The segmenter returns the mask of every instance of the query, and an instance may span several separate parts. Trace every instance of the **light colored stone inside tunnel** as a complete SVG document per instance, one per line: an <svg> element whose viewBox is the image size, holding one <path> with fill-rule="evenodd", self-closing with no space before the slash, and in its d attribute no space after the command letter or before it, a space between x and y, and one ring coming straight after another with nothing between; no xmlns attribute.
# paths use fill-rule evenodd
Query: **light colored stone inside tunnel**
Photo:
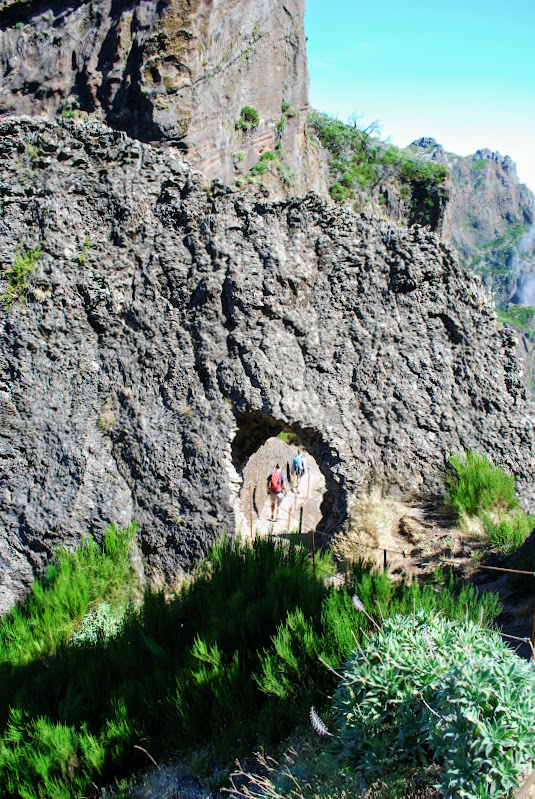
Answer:
<svg viewBox="0 0 535 799"><path fill-rule="evenodd" d="M292 462L300 447L277 437L271 437L249 458L243 470L243 480L236 509L237 530L244 536L256 535L281 534L299 530L304 534L317 527L322 517L321 505L326 491L325 479L313 457L302 447L306 469L298 489L296 477L292 472ZM281 466L286 482L287 493L281 503L277 521L271 521L271 504L267 489L267 478L278 462Z"/></svg>

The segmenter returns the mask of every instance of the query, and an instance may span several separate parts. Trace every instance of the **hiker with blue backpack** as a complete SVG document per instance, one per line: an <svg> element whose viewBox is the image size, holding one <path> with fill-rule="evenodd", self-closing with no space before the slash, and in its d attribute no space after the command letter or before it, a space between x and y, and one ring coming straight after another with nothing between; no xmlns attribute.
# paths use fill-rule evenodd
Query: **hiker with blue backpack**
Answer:
<svg viewBox="0 0 535 799"><path fill-rule="evenodd" d="M286 483L280 466L277 462L276 468L270 474L267 479L267 493L269 494L271 502L271 519L277 522L280 505L287 492ZM277 518L275 518L275 505L277 509Z"/></svg>
<svg viewBox="0 0 535 799"><path fill-rule="evenodd" d="M292 472L294 473L296 481L296 493L300 492L299 491L299 486L301 478L305 472L305 459L301 449L298 449L297 455L293 457L292 468Z"/></svg>

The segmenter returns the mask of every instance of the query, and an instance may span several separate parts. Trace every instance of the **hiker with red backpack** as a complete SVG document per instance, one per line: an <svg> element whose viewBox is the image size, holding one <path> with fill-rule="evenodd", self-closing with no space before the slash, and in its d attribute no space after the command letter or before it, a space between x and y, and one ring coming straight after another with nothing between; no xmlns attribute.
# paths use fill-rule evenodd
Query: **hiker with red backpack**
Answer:
<svg viewBox="0 0 535 799"><path fill-rule="evenodd" d="M271 502L271 519L277 522L280 505L287 492L286 483L279 463L267 478L267 493L269 494ZM277 518L275 518L275 505L277 509Z"/></svg>

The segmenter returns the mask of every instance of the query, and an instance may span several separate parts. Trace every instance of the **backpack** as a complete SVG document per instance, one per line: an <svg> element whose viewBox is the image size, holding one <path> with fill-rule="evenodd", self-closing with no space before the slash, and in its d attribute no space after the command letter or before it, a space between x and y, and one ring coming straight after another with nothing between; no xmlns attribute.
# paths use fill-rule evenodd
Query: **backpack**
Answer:
<svg viewBox="0 0 535 799"><path fill-rule="evenodd" d="M270 484L270 490L274 493L280 493L282 486L282 476L280 472L275 471L270 474L269 480Z"/></svg>
<svg viewBox="0 0 535 799"><path fill-rule="evenodd" d="M293 462L294 472L298 474L299 474L302 468L301 459L299 455L297 455L293 458Z"/></svg>

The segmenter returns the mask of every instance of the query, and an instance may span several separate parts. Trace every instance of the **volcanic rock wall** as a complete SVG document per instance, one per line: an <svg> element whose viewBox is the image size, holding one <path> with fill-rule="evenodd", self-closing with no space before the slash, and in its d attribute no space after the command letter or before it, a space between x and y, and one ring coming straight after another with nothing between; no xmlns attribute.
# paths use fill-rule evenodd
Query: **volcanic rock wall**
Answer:
<svg viewBox="0 0 535 799"><path fill-rule="evenodd" d="M217 178L228 184L248 171L263 153L279 144L278 163L284 178L278 188L289 194L321 189L318 158L304 131L308 107L308 76L303 22L304 0L108 0L77 2L71 0L14 2L0 2L0 114L23 114L40 116L96 114L109 125L143 141L168 142L187 152L189 161L209 179ZM239 127L240 113L245 105L257 110L259 123L244 130Z"/></svg>
<svg viewBox="0 0 535 799"><path fill-rule="evenodd" d="M220 531L234 529L231 484L250 453L269 436L282 429L296 431L325 474L324 527L331 530L343 523L353 491L373 483L405 490L441 491L445 453L470 447L483 451L519 476L525 502L533 508L533 428L508 334L496 329L494 308L478 282L459 267L450 250L431 234L418 229L402 230L323 203L312 194L304 200L269 203L222 188L209 193L178 154L161 152L96 123L51 123L21 118L0 122L0 258L4 266L40 243L43 253L26 305L16 304L0 316L1 465L0 504L1 609L10 606L59 544L71 546L89 531L99 537L107 521L139 519L141 547L148 569L170 576L193 562Z"/></svg>

